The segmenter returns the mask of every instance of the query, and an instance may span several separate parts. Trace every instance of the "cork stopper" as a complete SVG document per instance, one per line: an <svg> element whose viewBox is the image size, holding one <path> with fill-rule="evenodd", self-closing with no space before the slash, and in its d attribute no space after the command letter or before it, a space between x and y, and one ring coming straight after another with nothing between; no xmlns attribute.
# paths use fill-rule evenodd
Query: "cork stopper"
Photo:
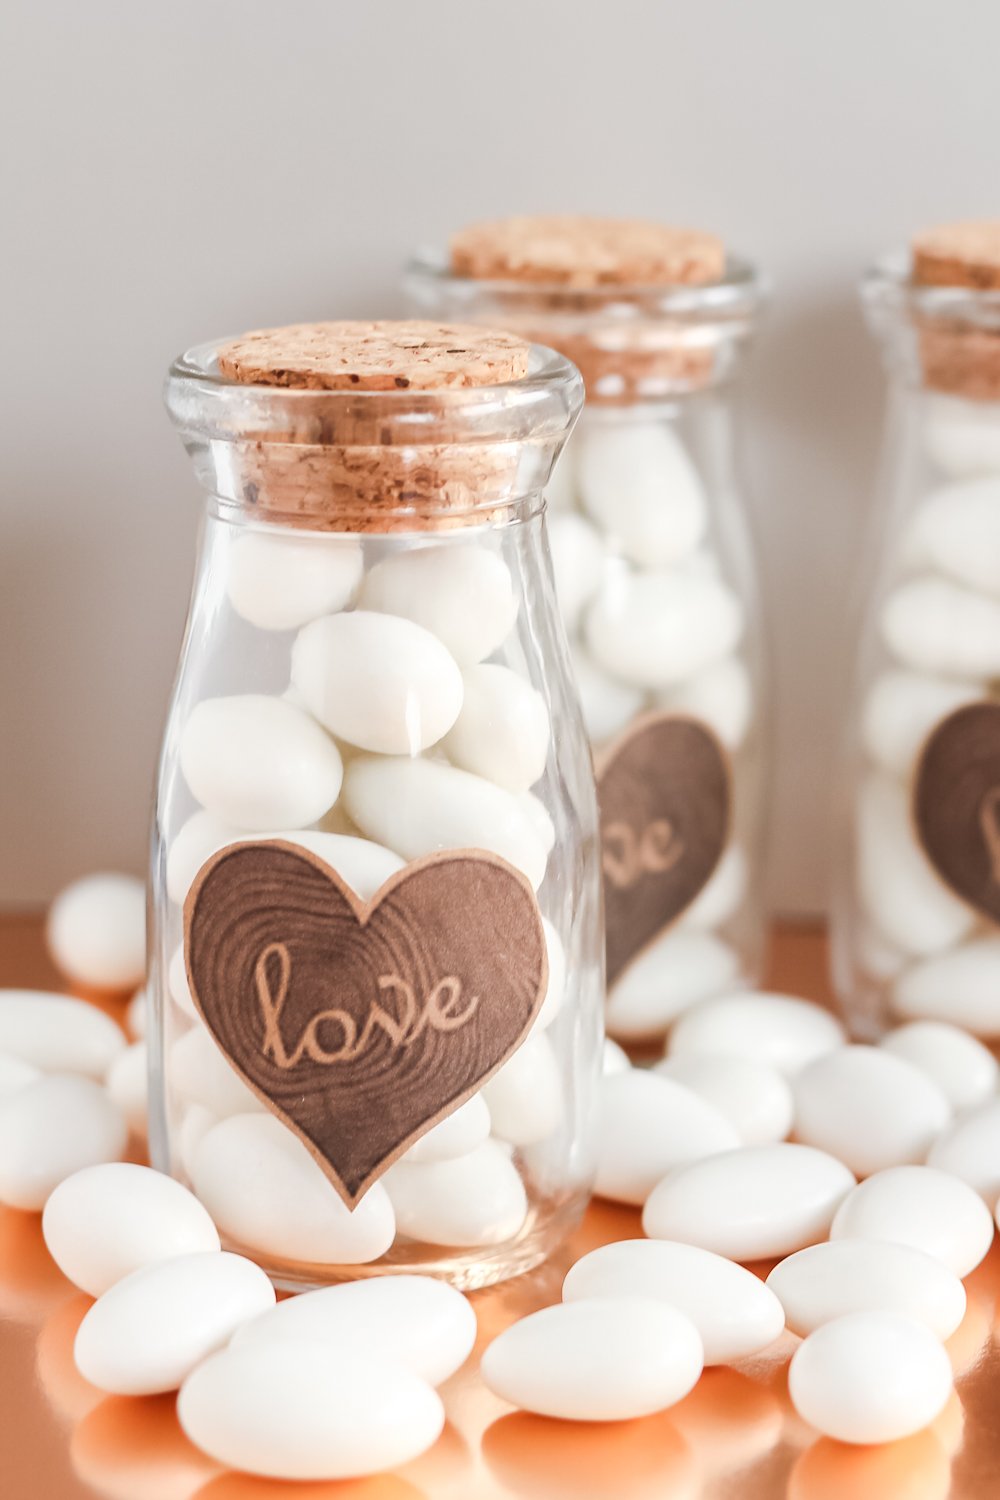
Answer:
<svg viewBox="0 0 1000 1500"><path fill-rule="evenodd" d="M453 235L450 242L452 268L458 274L481 280L512 280L566 287L703 285L721 279L725 269L725 250L721 240L708 233L636 219L618 219L571 215L519 216L473 224Z"/></svg>
<svg viewBox="0 0 1000 1500"><path fill-rule="evenodd" d="M957 305L949 317L947 308L918 320L919 351L925 384L932 389L974 400L1000 401L1000 330L995 313L990 327L979 325ZM916 287L965 289L972 293L1000 292L1000 220L962 221L932 228L915 235L912 245L912 281Z"/></svg>
<svg viewBox="0 0 1000 1500"><path fill-rule="evenodd" d="M581 402L581 383L577 372L549 349L538 349L511 332L449 322L328 322L254 331L220 345L193 350L176 362L168 380L167 401L208 488L218 497L268 521L320 530L370 532L435 531L483 523L505 513L520 496L540 490Z"/></svg>
<svg viewBox="0 0 1000 1500"><path fill-rule="evenodd" d="M437 325L420 321L343 321L293 325L250 332L220 348L218 358L221 373L240 383L317 390L433 390L503 384L522 378L528 370L529 344L506 332L469 325Z"/></svg>
<svg viewBox="0 0 1000 1500"><path fill-rule="evenodd" d="M717 350L688 308L677 317L669 307L671 296L721 284L728 270L725 244L711 233L641 220L567 215L518 216L474 224L456 233L450 241L450 266L454 276L523 292L523 306L506 310L504 321L520 335L555 347L580 368L590 401L625 404L645 395L661 395L705 387L715 379Z"/></svg>
<svg viewBox="0 0 1000 1500"><path fill-rule="evenodd" d="M920 285L963 287L981 290L1000 290L1000 220L963 221L920 232L913 240L913 278Z"/></svg>

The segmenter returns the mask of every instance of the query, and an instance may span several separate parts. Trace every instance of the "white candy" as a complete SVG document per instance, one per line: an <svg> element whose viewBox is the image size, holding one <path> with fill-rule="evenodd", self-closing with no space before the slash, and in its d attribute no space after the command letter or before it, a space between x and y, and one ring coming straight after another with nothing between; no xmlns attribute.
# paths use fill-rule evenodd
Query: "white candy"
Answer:
<svg viewBox="0 0 1000 1500"><path fill-rule="evenodd" d="M979 402L941 395L925 398L924 436L927 453L934 463L948 476L961 478L1000 473L1000 413L995 402Z"/></svg>
<svg viewBox="0 0 1000 1500"><path fill-rule="evenodd" d="M622 1047L611 1039L605 1039L603 1044L602 1061L602 1072L605 1076L622 1073L631 1069L631 1063L629 1057Z"/></svg>
<svg viewBox="0 0 1000 1500"><path fill-rule="evenodd" d="M382 1179L394 1210L398 1232L415 1240L436 1244L465 1247L498 1245L515 1236L524 1224L528 1207L523 1182L504 1147L490 1139L474 1151L453 1160L424 1165L400 1161L390 1168Z"/></svg>
<svg viewBox="0 0 1000 1500"><path fill-rule="evenodd" d="M361 609L401 616L418 623L438 637L461 666L473 665L487 657L505 641L514 624L518 607L508 567L497 553L479 545L460 543L407 549L387 558L373 567L364 582L359 601Z"/></svg>
<svg viewBox="0 0 1000 1500"><path fill-rule="evenodd" d="M147 1127L148 1087L148 1060L146 1043L141 1041L128 1046L116 1059L109 1070L105 1085L110 1098L120 1111L131 1131L137 1135L145 1135Z"/></svg>
<svg viewBox="0 0 1000 1500"><path fill-rule="evenodd" d="M895 978L910 961L909 957L875 930L865 917L860 919L856 933L858 961L861 969L868 975L882 981Z"/></svg>
<svg viewBox="0 0 1000 1500"><path fill-rule="evenodd" d="M328 1265L366 1264L384 1254L394 1240L395 1226L391 1204L381 1183L375 1183L353 1211L349 1211L303 1144L273 1116L262 1114L243 1114L224 1120L206 1133L195 1148L191 1172L193 1187L223 1234L235 1242L261 1253L289 1260Z"/></svg>
<svg viewBox="0 0 1000 1500"><path fill-rule="evenodd" d="M567 972L565 951L560 936L551 922L543 916L542 923L545 936L548 965L548 978L546 994L535 1022L535 1030L546 1030L560 1013L565 996Z"/></svg>
<svg viewBox="0 0 1000 1500"><path fill-rule="evenodd" d="M144 987L137 990L130 1000L126 1009L124 1019L126 1032L134 1040L144 1040L149 1029L150 1003L146 989Z"/></svg>
<svg viewBox="0 0 1000 1500"><path fill-rule="evenodd" d="M183 1100L203 1105L218 1116L238 1115L248 1111L263 1111L265 1107L228 1061L205 1026L200 1023L177 1039L170 1048L166 1072L169 1089Z"/></svg>
<svg viewBox="0 0 1000 1500"><path fill-rule="evenodd" d="M175 1180L143 1166L117 1162L88 1167L63 1181L50 1196L43 1212L42 1229L49 1252L65 1276L88 1295L96 1298L139 1267L190 1254L220 1250L219 1236L206 1210L190 1192Z"/></svg>
<svg viewBox="0 0 1000 1500"><path fill-rule="evenodd" d="M986 937L968 942L950 952L940 954L912 967L899 977L893 991L893 1009L901 1017L946 1020L988 1038L1000 1038L1000 937Z"/></svg>
<svg viewBox="0 0 1000 1500"><path fill-rule="evenodd" d="M936 1137L950 1121L951 1111L944 1094L929 1077L904 1059L876 1047L853 1044L813 1061L794 1080L796 1139L829 1152L846 1164L857 1177L867 1176L888 1167L922 1162Z"/></svg>
<svg viewBox="0 0 1000 1500"><path fill-rule="evenodd" d="M897 1028L882 1039L880 1047L908 1061L936 1083L956 1113L974 1109L996 1093L1000 1072L996 1059L980 1042L958 1027L944 1022L918 1021Z"/></svg>
<svg viewBox="0 0 1000 1500"><path fill-rule="evenodd" d="M31 1063L9 1053L0 1052L0 1099L33 1082L41 1076L40 1070Z"/></svg>
<svg viewBox="0 0 1000 1500"><path fill-rule="evenodd" d="M270 836L299 845L317 855L344 879L360 899L369 901L391 876L404 868L404 861L389 849L373 841L345 834L332 833L319 830L306 830L297 832L279 833Z"/></svg>
<svg viewBox="0 0 1000 1500"><path fill-rule="evenodd" d="M527 791L544 773L550 739L549 717L544 698L521 674L501 665L486 663L468 668L463 675L464 697L460 714L440 746L453 764L516 793Z"/></svg>
<svg viewBox="0 0 1000 1500"><path fill-rule="evenodd" d="M907 1165L888 1169L860 1184L844 1199L832 1224L831 1238L861 1238L909 1245L934 1257L963 1279L979 1264L990 1248L994 1229L992 1215L973 1189L957 1178L932 1167Z"/></svg>
<svg viewBox="0 0 1000 1500"><path fill-rule="evenodd" d="M880 675L872 685L865 702L862 721L862 741L869 756L886 771L901 778L908 776L925 741L937 723L964 705L982 698L982 688L976 683L921 675L914 672L891 670Z"/></svg>
<svg viewBox="0 0 1000 1500"><path fill-rule="evenodd" d="M598 665L627 684L651 690L685 682L734 650L744 629L743 609L737 596L723 582L678 570L609 576L585 616L586 645Z"/></svg>
<svg viewBox="0 0 1000 1500"><path fill-rule="evenodd" d="M288 1299L238 1329L231 1344L236 1347L304 1339L323 1342L335 1349L357 1349L367 1356L399 1365L434 1386L442 1384L465 1362L472 1350L477 1332L476 1314L467 1298L450 1286L423 1276L401 1274L334 1286Z"/></svg>
<svg viewBox="0 0 1000 1500"><path fill-rule="evenodd" d="M284 700L255 694L207 699L195 706L183 728L180 741L180 764L185 780L196 799L218 819L246 830L260 831L308 825L327 812L339 795L344 771L337 747L309 716Z"/></svg>
<svg viewBox="0 0 1000 1500"><path fill-rule="evenodd" d="M733 987L739 980L739 957L733 948L710 933L672 928L651 943L627 968L610 988L606 1013L606 1028L615 1037L628 1039L662 1033L675 1017L698 1003Z"/></svg>
<svg viewBox="0 0 1000 1500"><path fill-rule="evenodd" d="M215 852L240 838L240 832L202 809L186 820L170 843L166 861L166 877L167 891L171 901L182 904L199 870Z"/></svg>
<svg viewBox="0 0 1000 1500"><path fill-rule="evenodd" d="M474 1150L489 1137L491 1128L490 1112L481 1093L474 1095L435 1125L406 1151L401 1159L408 1162L425 1163L442 1161L465 1155Z"/></svg>
<svg viewBox="0 0 1000 1500"><path fill-rule="evenodd" d="M103 1079L115 1058L124 1050L126 1043L123 1033L111 1018L91 1004L59 994L28 990L0 990L0 1050L43 1072L78 1073L96 1079Z"/></svg>
<svg viewBox="0 0 1000 1500"><path fill-rule="evenodd" d="M681 915L680 926L705 932L720 927L733 917L742 905L747 892L749 869L746 855L741 845L733 842L725 851L709 880L692 903Z"/></svg>
<svg viewBox="0 0 1000 1500"><path fill-rule="evenodd" d="M118 1160L125 1149L128 1131L123 1117L102 1088L89 1078L57 1074L29 1083L0 1100L0 1203L26 1210L41 1210L52 1191L64 1180L84 1167Z"/></svg>
<svg viewBox="0 0 1000 1500"><path fill-rule="evenodd" d="M191 1178L194 1159L197 1148L204 1137L219 1121L217 1116L210 1110L199 1104L188 1104L184 1110L177 1133L173 1158L179 1163L187 1177Z"/></svg>
<svg viewBox="0 0 1000 1500"><path fill-rule="evenodd" d="M547 858L531 820L515 796L485 779L436 761L390 757L376 759L362 755L349 764L345 778L344 803L353 820L366 833L410 860L444 849L482 848L496 853L523 872L536 889L544 875Z"/></svg>
<svg viewBox="0 0 1000 1500"><path fill-rule="evenodd" d="M265 1273L248 1259L225 1252L193 1253L143 1266L116 1282L88 1311L79 1328L73 1350L80 1374L100 1389L119 1395L149 1395L176 1389L203 1359L226 1344L239 1324L274 1306L275 1293Z"/></svg>
<svg viewBox="0 0 1000 1500"><path fill-rule="evenodd" d="M167 988L171 998L186 1019L200 1021L200 1017L188 982L183 942L175 950L169 962L167 974Z"/></svg>
<svg viewBox="0 0 1000 1500"><path fill-rule="evenodd" d="M488 1107L494 1136L516 1146L527 1146L546 1139L558 1130L563 1118L563 1093L558 1059L548 1038L539 1032L533 1032L484 1087L482 1093Z"/></svg>
<svg viewBox="0 0 1000 1500"><path fill-rule="evenodd" d="M301 630L292 648L291 680L313 715L338 738L369 751L390 754L415 755L440 741L457 720L463 701L462 675L453 657L431 632L407 619L360 610L315 620Z"/></svg>
<svg viewBox="0 0 1000 1500"><path fill-rule="evenodd" d="M714 732L725 747L732 751L739 749L745 739L750 726L753 710L753 690L749 671L745 663L737 656L727 656L704 669L684 683L656 694L656 702L658 707L699 719Z"/></svg>
<svg viewBox="0 0 1000 1500"><path fill-rule="evenodd" d="M488 1388L503 1400L541 1415L577 1421L624 1421L660 1411L680 1400L695 1385L703 1366L702 1344L693 1323L680 1312L657 1301L634 1298L595 1298L547 1307L511 1325L493 1341L482 1356L481 1375Z"/></svg>
<svg viewBox="0 0 1000 1500"><path fill-rule="evenodd" d="M664 1176L674 1168L738 1146L739 1136L723 1115L690 1089L637 1068L601 1077L598 1092L598 1109L596 1194L622 1202L641 1206Z"/></svg>
<svg viewBox="0 0 1000 1500"><path fill-rule="evenodd" d="M643 1229L648 1236L694 1244L741 1262L787 1254L826 1237L838 1208L856 1182L846 1167L828 1154L801 1144L784 1143L739 1149L712 1156L674 1171L651 1193L643 1213Z"/></svg>
<svg viewBox="0 0 1000 1500"><path fill-rule="evenodd" d="M937 1260L912 1246L871 1240L842 1238L808 1247L780 1262L767 1277L767 1284L781 1302L790 1331L804 1337L837 1317L861 1311L899 1313L925 1324L941 1341L950 1337L964 1318L967 1299L961 1280Z"/></svg>
<svg viewBox="0 0 1000 1500"><path fill-rule="evenodd" d="M49 950L58 969L72 982L95 990L114 991L133 989L144 978L146 957L145 936L145 889L143 883L131 876L116 874L95 874L75 881L58 895L47 914L46 934Z"/></svg>
<svg viewBox="0 0 1000 1500"><path fill-rule="evenodd" d="M845 1043L843 1027L828 1011L810 1001L775 993L751 992L728 995L704 1002L683 1015L670 1032L668 1056L714 1055L731 1056L767 1064L790 1078L816 1058L825 1055Z"/></svg>
<svg viewBox="0 0 1000 1500"><path fill-rule="evenodd" d="M643 707L643 694L641 689L619 682L596 665L577 642L573 642L572 652L574 677L587 733L592 742L599 745L618 734Z"/></svg>
<svg viewBox="0 0 1000 1500"><path fill-rule="evenodd" d="M280 1480L339 1480L368 1475L409 1462L435 1443L444 1424L444 1409L434 1389L400 1366L302 1339L281 1344L241 1345L222 1350L201 1364L185 1382L178 1400L178 1419L190 1440L225 1466Z"/></svg>
<svg viewBox="0 0 1000 1500"><path fill-rule="evenodd" d="M1000 1195L1000 1100L994 1100L983 1105L958 1121L936 1141L927 1158L929 1166L959 1178L981 1196L988 1208L993 1209Z"/></svg>
<svg viewBox="0 0 1000 1500"><path fill-rule="evenodd" d="M693 1053L668 1058L656 1065L655 1072L694 1091L717 1109L732 1124L742 1145L761 1145L781 1141L791 1132L793 1114L793 1094L787 1079L772 1066L750 1059L718 1055Z"/></svg>
<svg viewBox="0 0 1000 1500"><path fill-rule="evenodd" d="M944 885L916 840L906 788L883 773L873 773L862 783L858 797L857 850L859 893L864 906L883 937L905 952L915 956L926 956L959 942L974 924L974 912Z"/></svg>
<svg viewBox="0 0 1000 1500"><path fill-rule="evenodd" d="M587 520L574 512L553 516L548 523L548 533L558 605L567 631L573 632L583 609L600 587L605 562L605 550L600 534Z"/></svg>
<svg viewBox="0 0 1000 1500"><path fill-rule="evenodd" d="M887 599L882 613L882 634L888 648L901 662L925 673L980 679L1000 676L1000 601L935 575L922 575L900 585Z"/></svg>
<svg viewBox="0 0 1000 1500"><path fill-rule="evenodd" d="M908 563L937 569L969 587L993 594L1000 593L1000 477L985 477L963 483L947 485L930 495L918 508L903 538L902 549Z"/></svg>
<svg viewBox="0 0 1000 1500"><path fill-rule="evenodd" d="M925 1428L944 1408L952 1389L952 1373L948 1357L934 1335L920 1323L891 1312L858 1312L834 1320L810 1335L794 1354L789 1369L789 1393L798 1414L825 1435L846 1443L869 1444L892 1442Z"/></svg>
<svg viewBox="0 0 1000 1500"><path fill-rule="evenodd" d="M570 1269L563 1286L563 1302L600 1297L647 1298L669 1304L691 1320L703 1341L705 1365L725 1364L764 1349L780 1335L786 1322L779 1298L752 1273L729 1260L694 1246L655 1240L630 1240L604 1245L586 1255Z"/></svg>
<svg viewBox="0 0 1000 1500"><path fill-rule="evenodd" d="M701 480L680 439L668 428L660 423L616 420L608 423L593 422L580 431L577 458L579 491L584 509L630 560L644 567L661 567L681 560L694 550L704 535L709 515Z"/></svg>
<svg viewBox="0 0 1000 1500"><path fill-rule="evenodd" d="M528 820L547 858L554 846L556 837L554 821L540 798L530 791L519 794L517 798L518 803Z"/></svg>
<svg viewBox="0 0 1000 1500"><path fill-rule="evenodd" d="M303 536L290 531L248 531L236 539L230 552L227 590L229 600L238 615L262 629L277 631L295 629L320 616L341 610L350 603L363 574L363 554L360 542L355 538L323 535Z"/></svg>

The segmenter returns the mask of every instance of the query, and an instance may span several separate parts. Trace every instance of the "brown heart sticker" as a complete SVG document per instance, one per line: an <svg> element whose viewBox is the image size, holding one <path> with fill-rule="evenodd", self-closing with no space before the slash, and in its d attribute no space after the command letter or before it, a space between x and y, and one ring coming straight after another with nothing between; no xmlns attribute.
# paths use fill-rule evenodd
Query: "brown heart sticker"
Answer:
<svg viewBox="0 0 1000 1500"><path fill-rule="evenodd" d="M958 896L995 923L1000 923L1000 703L980 702L962 707L941 721L926 740L917 762L913 793L913 813L919 840L939 875Z"/></svg>
<svg viewBox="0 0 1000 1500"><path fill-rule="evenodd" d="M416 861L389 879L366 904L318 856L285 841L263 841L227 846L204 865L185 903L185 954L189 981L197 1009L223 1052L254 1093L299 1136L350 1208L409 1145L468 1098L504 1064L529 1031L544 998L548 972L545 938L536 901L528 881L502 859L480 850L441 853Z"/></svg>
<svg viewBox="0 0 1000 1500"><path fill-rule="evenodd" d="M729 838L731 811L730 775L726 754L716 736L698 720L669 713L639 718L598 762L598 793L600 810L606 927L607 979L610 986L636 957L693 902L714 871Z"/></svg>

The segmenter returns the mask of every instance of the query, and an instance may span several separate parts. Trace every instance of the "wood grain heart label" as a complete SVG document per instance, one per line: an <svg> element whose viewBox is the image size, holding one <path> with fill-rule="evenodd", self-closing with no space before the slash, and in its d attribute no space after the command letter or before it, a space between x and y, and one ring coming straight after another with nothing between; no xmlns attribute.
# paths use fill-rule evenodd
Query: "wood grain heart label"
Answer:
<svg viewBox="0 0 1000 1500"><path fill-rule="evenodd" d="M545 938L536 901L528 881L501 858L479 850L440 854L416 861L389 879L369 903L362 902L336 873L314 854L284 841L262 841L228 846L205 864L185 902L185 954L192 995L203 1020L233 1067L265 1104L299 1136L350 1208L409 1145L468 1098L501 1067L523 1040L543 1002L548 974Z"/></svg>
<svg viewBox="0 0 1000 1500"><path fill-rule="evenodd" d="M714 871L728 842L731 816L731 786L727 757L717 737L701 721L669 713L639 718L598 762L598 793L600 809L606 926L607 978L610 987L632 961L693 902Z"/></svg>
<svg viewBox="0 0 1000 1500"><path fill-rule="evenodd" d="M996 924L1000 922L1000 703L982 702L962 707L941 721L927 739L918 758L913 789L913 814L919 841L940 876L957 895Z"/></svg>

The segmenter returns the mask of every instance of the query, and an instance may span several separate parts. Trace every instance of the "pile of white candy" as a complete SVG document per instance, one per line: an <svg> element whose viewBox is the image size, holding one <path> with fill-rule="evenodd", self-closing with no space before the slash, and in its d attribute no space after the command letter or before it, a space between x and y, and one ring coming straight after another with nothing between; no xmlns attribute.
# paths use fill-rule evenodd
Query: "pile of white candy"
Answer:
<svg viewBox="0 0 1000 1500"><path fill-rule="evenodd" d="M929 397L925 438L929 457L941 481L919 504L902 533L893 563L894 581L882 608L879 635L892 661L870 686L862 710L861 737L869 767L859 789L857 811L857 894L866 920L858 962L873 982L886 987L892 1011L901 1018L947 1018L985 1037L1000 1038L1000 935L942 883L917 841L909 807L909 787L918 754L936 725L964 705L996 698L1000 670L1000 424L986 406L942 396Z"/></svg>
<svg viewBox="0 0 1000 1500"><path fill-rule="evenodd" d="M531 1037L479 1094L409 1150L369 1192L351 1216L302 1143L237 1079L196 1013L187 984L181 940L181 905L200 867L217 849L242 839L277 836L321 856L365 901L406 862L442 849L475 847L495 852L524 872L536 890L545 876L556 834L545 804L532 790L545 774L552 733L544 697L530 682L514 629L519 606L510 571L499 551L470 539L401 550L344 536L297 536L275 529L246 531L233 541L227 564L228 598L243 647L241 666L280 663L292 683L283 697L248 692L202 700L180 726L179 759L185 785L200 806L169 838L166 871L172 945L166 1074L172 1131L185 1172L225 1235L261 1254L316 1264L361 1264L384 1256L398 1238L477 1249L513 1239L528 1219L531 1182L522 1149L536 1148L550 1188L566 1187L547 1145L565 1131L564 1062L546 1032L563 1002L566 967L559 932L544 920L551 983ZM266 652L247 638L243 622L275 635Z"/></svg>
<svg viewBox="0 0 1000 1500"><path fill-rule="evenodd" d="M644 712L670 710L696 717L713 730L732 757L736 805L736 834L710 883L676 925L611 990L607 1012L608 1032L622 1040L663 1030L680 1010L733 986L741 975L741 958L725 931L743 905L748 885L747 854L740 840L745 749L754 714L752 680L741 648L746 622L743 602L722 577L720 563L709 539L709 510L703 484L679 437L664 423L619 418L606 422L594 415L584 420L559 462L546 495L550 505L549 534L559 606L569 635L578 691L589 736L599 750Z"/></svg>
<svg viewBox="0 0 1000 1500"><path fill-rule="evenodd" d="M665 1060L652 1071L634 1070L609 1041L601 1097L600 1193L643 1208L644 1238L605 1245L578 1260L565 1279L562 1302L512 1324L484 1352L481 1375L494 1394L527 1410L575 1421L621 1421L669 1408L694 1387L704 1367L738 1361L773 1346L786 1328L803 1339L790 1358L789 1392L798 1413L817 1430L850 1443L885 1443L922 1429L941 1412L952 1390L952 1366L943 1344L960 1326L967 1303L962 1281L989 1251L1000 1184L1000 1105L997 1062L974 1038L944 1023L910 1023L872 1047L846 1045L839 1023L815 1004L783 996L741 994L704 1002L677 1020ZM181 1183L123 1161L126 1121L99 1082L128 1055L115 1023L83 1001L29 992L0 992L0 1201L43 1211L45 1241L61 1270L96 1301L80 1323L74 1351L80 1372L98 1388L125 1396L179 1390L178 1415L190 1439L221 1464L283 1479L357 1476L405 1463L435 1443L445 1418L437 1388L468 1359L477 1335L473 1306L460 1292L427 1279L400 1274L304 1294L277 1305L269 1279L251 1261L221 1250L218 1229L204 1206ZM90 964L90 983L124 972L112 960L135 927L114 905L122 888L102 877L82 889L90 908L89 934L104 960ZM79 888L54 909L51 944L77 979L59 916L81 898ZM740 1263L779 1258L766 1283Z"/></svg>

